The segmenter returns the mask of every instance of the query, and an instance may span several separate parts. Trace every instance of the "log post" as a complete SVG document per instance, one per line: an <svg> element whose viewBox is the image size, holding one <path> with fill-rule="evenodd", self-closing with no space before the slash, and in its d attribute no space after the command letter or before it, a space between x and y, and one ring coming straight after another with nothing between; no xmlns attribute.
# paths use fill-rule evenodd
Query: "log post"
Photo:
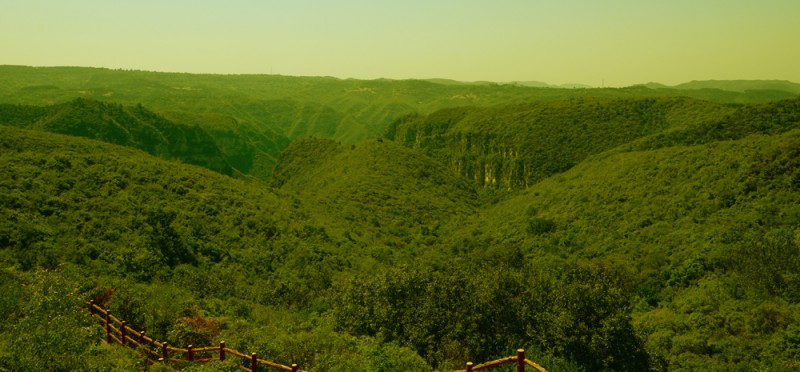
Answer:
<svg viewBox="0 0 800 372"><path fill-rule="evenodd" d="M89 309L90 315L93 315L94 313L94 300L90 300L89 303Z"/></svg>
<svg viewBox="0 0 800 372"><path fill-rule="evenodd" d="M257 360L257 353L253 352L252 354L251 352L251 372L256 372L257 370L258 363Z"/></svg>
<svg viewBox="0 0 800 372"><path fill-rule="evenodd" d="M110 310L106 310L105 325L107 336L107 343L110 344L112 343L111 327L110 320L111 312Z"/></svg>
<svg viewBox="0 0 800 372"><path fill-rule="evenodd" d="M126 342L126 328L127 324L126 321L122 321L121 324L120 333L121 331L121 342L122 346L125 346Z"/></svg>
<svg viewBox="0 0 800 372"><path fill-rule="evenodd" d="M292 364L291 367L291 371L293 372L297 372L298 370L298 365L296 364Z"/></svg>
<svg viewBox="0 0 800 372"><path fill-rule="evenodd" d="M471 362L467 362L466 365L466 372L472 372L473 370L473 363Z"/></svg>
<svg viewBox="0 0 800 372"><path fill-rule="evenodd" d="M167 362L169 361L168 350L168 342L166 341L165 340L162 344L162 356L165 362Z"/></svg>
<svg viewBox="0 0 800 372"><path fill-rule="evenodd" d="M139 334L139 343L143 345L144 345L145 341L145 332L143 329Z"/></svg>
<svg viewBox="0 0 800 372"><path fill-rule="evenodd" d="M193 345L188 345L187 348L187 360L192 361L193 361L194 357L193 349Z"/></svg>
<svg viewBox="0 0 800 372"><path fill-rule="evenodd" d="M524 349L518 349L517 352L517 372L524 372L525 370L525 353Z"/></svg>
<svg viewBox="0 0 800 372"><path fill-rule="evenodd" d="M220 341L220 350L219 359L220 361L224 361L225 359L225 343L224 341Z"/></svg>

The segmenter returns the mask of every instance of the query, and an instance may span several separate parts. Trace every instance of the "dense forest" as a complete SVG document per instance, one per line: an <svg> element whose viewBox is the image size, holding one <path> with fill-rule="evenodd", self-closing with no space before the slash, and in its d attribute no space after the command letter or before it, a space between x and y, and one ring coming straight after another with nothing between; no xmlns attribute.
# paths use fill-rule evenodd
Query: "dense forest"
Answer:
<svg viewBox="0 0 800 372"><path fill-rule="evenodd" d="M783 82L694 82L673 88L649 85L618 89L567 89L506 84L252 76L189 75L79 68L0 67L0 317L0 370L133 370L146 368L142 358L129 350L103 344L103 330L88 317L82 302L94 298L132 326L172 345L212 345L222 340L238 350L258 352L259 357L308 370L451 370L512 354L518 348L549 370L790 370L800 367L800 104L795 84ZM235 370L235 361L184 367L191 370Z"/></svg>

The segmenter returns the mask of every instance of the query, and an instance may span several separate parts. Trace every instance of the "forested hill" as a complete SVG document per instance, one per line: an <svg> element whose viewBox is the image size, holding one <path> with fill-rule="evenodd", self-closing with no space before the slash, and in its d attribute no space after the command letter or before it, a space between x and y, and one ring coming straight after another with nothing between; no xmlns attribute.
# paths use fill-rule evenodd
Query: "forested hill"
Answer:
<svg viewBox="0 0 800 372"><path fill-rule="evenodd" d="M744 106L740 107L735 111L714 120L706 120L697 124L678 128L636 141L632 146L639 148L655 148L679 145L693 145L720 141L740 139L755 134L779 134L797 128L800 121L800 99L791 99Z"/></svg>
<svg viewBox="0 0 800 372"><path fill-rule="evenodd" d="M331 303L326 294L334 280L358 268L382 270L382 264L365 259L370 253L353 249L349 240L331 232L326 219L309 211L305 201L293 195L269 189L262 183L237 180L202 168L160 160L140 151L80 138L0 125L0 279L0 333L4 341L0 350L0 370L73 370L118 368L126 371L140 368L141 358L125 351L95 345L98 332L77 304L96 295L113 294L102 302L133 327L147 330L148 336L177 345L205 345L224 339L233 347L256 350L274 360L299 363L307 369L362 370L377 362L426 369L425 361L408 349L397 345L381 345L374 339L353 337L335 332L329 316L319 316Z"/></svg>
<svg viewBox="0 0 800 372"><path fill-rule="evenodd" d="M797 97L798 92L753 87L743 91L716 89L649 89L642 86L617 89L569 89L530 87L517 84L476 83L456 83L439 80L373 80L339 79L327 77L298 77L274 75L212 75L113 70L94 68L0 66L0 103L47 105L66 102L79 97L130 105L141 104L154 112L177 111L198 114L219 114L234 118L241 124L254 128L258 133L273 132L292 139L310 136L335 139L346 144L352 144L380 136L390 123L402 116L417 113L425 115L444 108L466 106L485 106L585 97L630 98L645 96L656 97L692 97L720 103L752 103Z"/></svg>
<svg viewBox="0 0 800 372"><path fill-rule="evenodd" d="M140 105L128 106L79 98L65 103L48 106L0 105L0 124L83 137L139 149L160 158L182 161L191 164L202 166L226 175L251 176L262 179L268 179L277 154L289 141L268 131L261 132L249 126L239 124L235 119L209 115L192 115L185 113L169 113L175 122L152 112Z"/></svg>
<svg viewBox="0 0 800 372"><path fill-rule="evenodd" d="M430 244L440 232L440 228L455 216L474 214L478 203L478 196L472 185L440 163L418 152L389 141L369 141L356 145L342 145L330 140L309 138L296 141L281 156L275 170L273 183L282 190L301 193L305 200L313 201L312 207L337 222L347 238L356 244L377 251L385 248L396 250L391 255L404 255L419 253L419 245Z"/></svg>
<svg viewBox="0 0 800 372"><path fill-rule="evenodd" d="M764 91L785 92L800 94L800 84L782 80L702 80L700 81L693 81L677 85L672 88L679 89L716 89L740 92L760 90Z"/></svg>
<svg viewBox="0 0 800 372"><path fill-rule="evenodd" d="M219 343L311 371L412 370L452 370L526 349L526 357L552 370L782 370L800 367L800 107L800 97L769 101L776 91L746 91L650 89L561 89L416 81L368 81L270 76L216 76L81 69L1 67L0 76L0 156L0 319L0 370L143 370L142 357L101 343L102 330L91 326L82 301L93 298L132 327L176 347ZM234 370L229 361L196 367L201 370Z"/></svg>
<svg viewBox="0 0 800 372"><path fill-rule="evenodd" d="M789 131L770 134L752 128L751 134L735 140L717 140L698 145L673 145L651 150L616 151L592 156L565 173L550 177L521 193L482 212L451 233L445 246L457 251L474 252L505 249L508 257L521 253L538 267L550 267L566 258L625 271L631 276L615 289L631 291L633 323L655 365L671 370L760 368L778 370L798 366L800 321L800 284L796 273L800 271L800 123L796 122ZM597 315L604 305L596 305L585 309L587 319Z"/></svg>
<svg viewBox="0 0 800 372"><path fill-rule="evenodd" d="M447 109L423 116L408 116L393 123L386 129L386 138L423 151L446 164L454 171L479 186L507 190L526 188L547 177L566 170L579 163L587 157L647 136L718 121L737 110L736 106L725 105L685 98L666 98L612 99L588 98L557 101L535 102L520 105Z"/></svg>

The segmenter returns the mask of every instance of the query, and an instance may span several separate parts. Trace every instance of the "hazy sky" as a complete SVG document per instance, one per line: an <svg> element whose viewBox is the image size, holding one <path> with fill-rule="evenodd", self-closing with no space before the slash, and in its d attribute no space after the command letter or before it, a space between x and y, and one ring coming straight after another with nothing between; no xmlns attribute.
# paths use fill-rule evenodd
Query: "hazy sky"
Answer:
<svg viewBox="0 0 800 372"><path fill-rule="evenodd" d="M219 0L0 0L0 64L47 66L69 65L163 71L222 73L272 73L288 75L324 75L345 78L447 78L470 81L479 80L506 81L536 80L556 84L577 82L593 85L622 86L653 81L671 84L703 79L776 79L800 81L800 0L442 0Z"/></svg>

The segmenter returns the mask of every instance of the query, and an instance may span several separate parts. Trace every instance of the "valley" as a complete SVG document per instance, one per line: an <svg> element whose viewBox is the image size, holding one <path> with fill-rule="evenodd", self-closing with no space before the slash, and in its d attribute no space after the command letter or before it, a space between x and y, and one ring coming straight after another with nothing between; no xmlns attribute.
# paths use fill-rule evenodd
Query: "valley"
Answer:
<svg viewBox="0 0 800 372"><path fill-rule="evenodd" d="M621 88L565 88L436 80L364 80L268 75L199 75L70 67L42 68L0 65L0 317L0 369L51 369L55 359L56 369L143 369L142 359L128 350L97 344L103 334L80 309L85 301L110 293L103 305L152 337L178 346L227 344L288 366L295 362L305 370L456 370L467 361L489 361L525 348L527 358L551 370L783 370L800 366L800 143L800 98L796 83L768 81L697 81L672 87L650 84ZM197 368L226 371L236 366L220 362ZM86 335L84 342L74 343L74 334Z"/></svg>

